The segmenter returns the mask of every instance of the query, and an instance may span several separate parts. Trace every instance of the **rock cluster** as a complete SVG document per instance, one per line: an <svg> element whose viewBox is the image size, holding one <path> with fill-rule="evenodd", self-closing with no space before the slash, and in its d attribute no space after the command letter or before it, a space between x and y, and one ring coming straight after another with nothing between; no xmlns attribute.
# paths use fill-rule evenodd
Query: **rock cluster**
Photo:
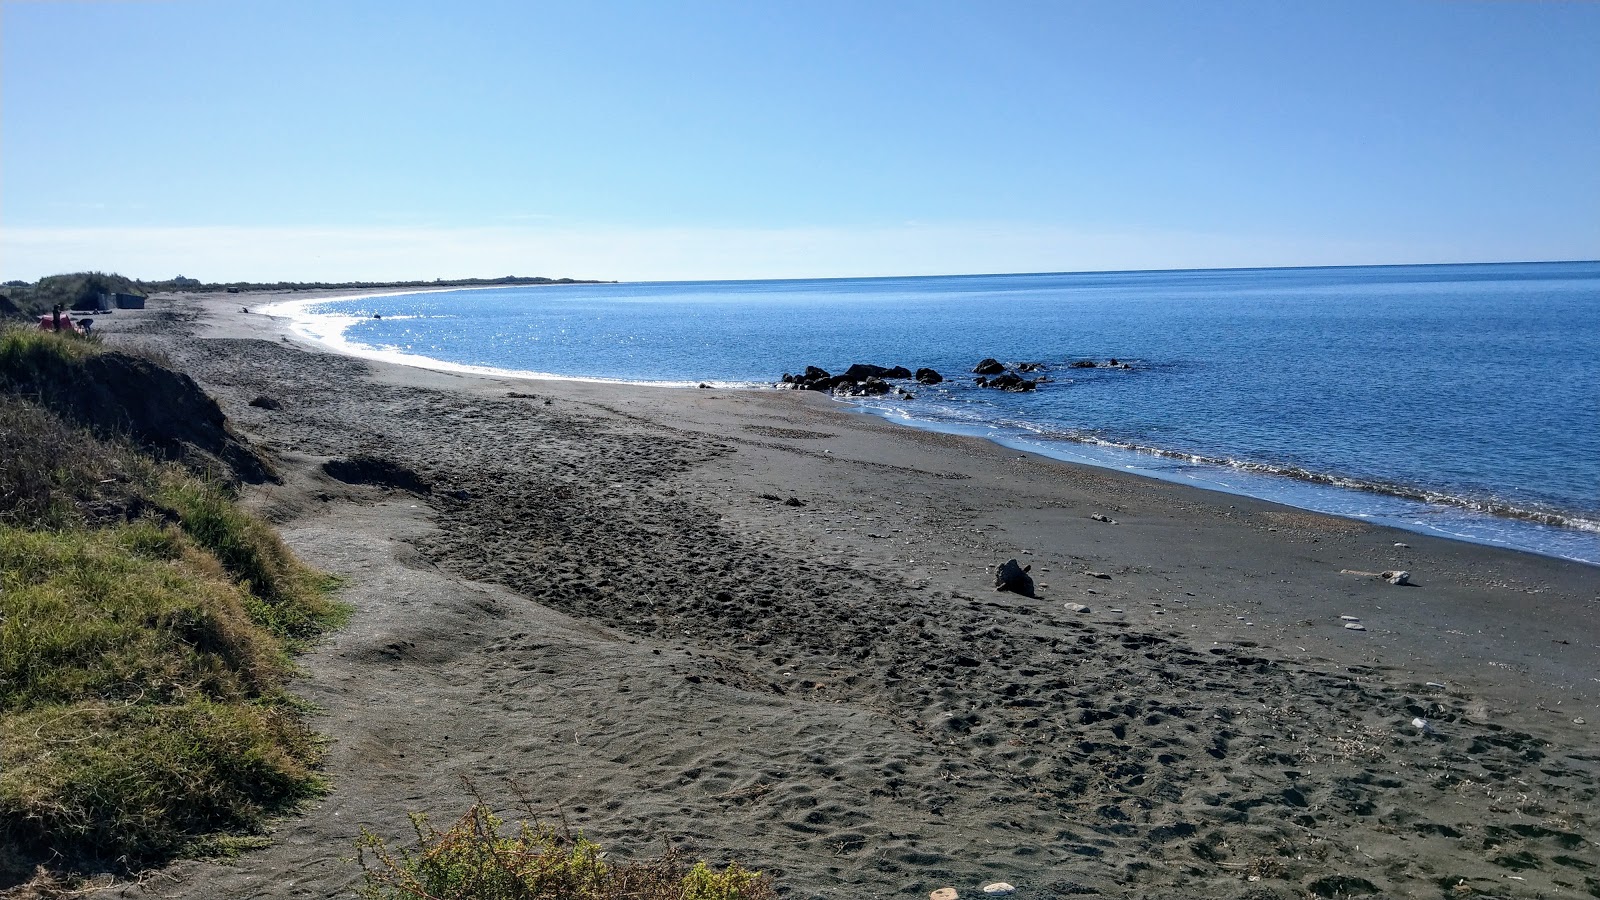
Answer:
<svg viewBox="0 0 1600 900"><path fill-rule="evenodd" d="M910 380L914 373L902 366L887 367L858 363L850 366L845 372L835 375L815 366L807 366L803 373L798 375L784 373L779 385L795 389L840 393L852 396L873 396L897 392L909 400L914 396L888 382L892 380ZM915 376L920 384L935 384L944 379L932 369L919 369Z"/></svg>
<svg viewBox="0 0 1600 900"><path fill-rule="evenodd" d="M1034 372L1042 369L1045 364L1035 362L1018 364L1015 371L1009 371L1004 364L993 358L985 358L971 370L978 377L973 380L978 387L989 388L1011 392L1026 392L1034 390L1048 379L1044 376L1033 379L1024 378L1017 372Z"/></svg>
<svg viewBox="0 0 1600 900"><path fill-rule="evenodd" d="M897 393L912 400L914 396L888 382L914 378L918 384L935 385L944 382L944 376L930 368L919 368L914 372L900 366L890 368L874 365L857 363L837 375L815 366L809 366L800 374L784 373L779 386L795 389L812 390L855 396L871 396ZM976 386L1010 392L1030 392L1052 379L1045 373L1048 363L1036 361L1022 362L1009 365L989 356L978 362L971 370ZM1068 363L1067 368L1132 368L1114 358L1105 363L1083 360ZM1023 373L1041 373L1032 378L1025 377Z"/></svg>

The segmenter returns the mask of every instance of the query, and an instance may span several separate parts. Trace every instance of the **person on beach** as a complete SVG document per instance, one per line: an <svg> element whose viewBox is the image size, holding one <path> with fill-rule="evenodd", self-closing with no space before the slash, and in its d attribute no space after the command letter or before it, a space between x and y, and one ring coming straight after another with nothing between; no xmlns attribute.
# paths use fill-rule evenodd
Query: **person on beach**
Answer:
<svg viewBox="0 0 1600 900"><path fill-rule="evenodd" d="M61 321L63 308L59 303L53 306L52 312L53 328L55 332L59 333L61 329Z"/></svg>

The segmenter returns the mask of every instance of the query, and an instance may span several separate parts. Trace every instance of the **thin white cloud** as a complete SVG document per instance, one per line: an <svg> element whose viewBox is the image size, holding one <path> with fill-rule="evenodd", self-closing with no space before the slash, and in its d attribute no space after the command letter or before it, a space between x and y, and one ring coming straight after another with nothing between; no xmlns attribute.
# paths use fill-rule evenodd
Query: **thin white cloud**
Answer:
<svg viewBox="0 0 1600 900"><path fill-rule="evenodd" d="M59 272L99 269L152 280L182 274L212 281L375 281L520 275L628 280L671 280L812 277L1441 262L1585 257L1584 248L1547 248L1523 254L1517 248L1406 244L1154 231L1099 232L1050 226L972 223L820 228L690 228L513 226L460 228L426 227L25 227L0 229L0 277L31 280Z"/></svg>

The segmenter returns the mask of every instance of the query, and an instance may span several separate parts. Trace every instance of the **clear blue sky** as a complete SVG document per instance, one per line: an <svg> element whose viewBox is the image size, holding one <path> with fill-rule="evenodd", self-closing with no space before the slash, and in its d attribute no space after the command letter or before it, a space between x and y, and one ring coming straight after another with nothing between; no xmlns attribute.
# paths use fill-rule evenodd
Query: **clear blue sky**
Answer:
<svg viewBox="0 0 1600 900"><path fill-rule="evenodd" d="M810 2L646 3L382 2L38 2L0 0L0 278L28 278L78 268L222 279L426 278L518 273L607 278L745 277L1600 258L1600 3L1584 2Z"/></svg>

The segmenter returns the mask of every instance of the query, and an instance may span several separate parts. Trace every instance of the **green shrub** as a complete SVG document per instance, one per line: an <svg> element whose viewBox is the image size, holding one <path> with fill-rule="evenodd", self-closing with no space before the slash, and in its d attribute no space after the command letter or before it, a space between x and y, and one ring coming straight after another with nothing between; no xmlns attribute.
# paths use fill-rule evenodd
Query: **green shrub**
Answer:
<svg viewBox="0 0 1600 900"><path fill-rule="evenodd" d="M770 878L732 865L718 873L700 861L687 870L673 850L653 859L632 863L607 861L598 845L568 830L526 821L517 824L512 835L505 835L504 821L480 801L452 826L440 832L422 814L411 817L418 841L415 848L392 852L383 841L365 830L358 848L364 879L363 897L369 900L695 900L772 900L775 896Z"/></svg>

